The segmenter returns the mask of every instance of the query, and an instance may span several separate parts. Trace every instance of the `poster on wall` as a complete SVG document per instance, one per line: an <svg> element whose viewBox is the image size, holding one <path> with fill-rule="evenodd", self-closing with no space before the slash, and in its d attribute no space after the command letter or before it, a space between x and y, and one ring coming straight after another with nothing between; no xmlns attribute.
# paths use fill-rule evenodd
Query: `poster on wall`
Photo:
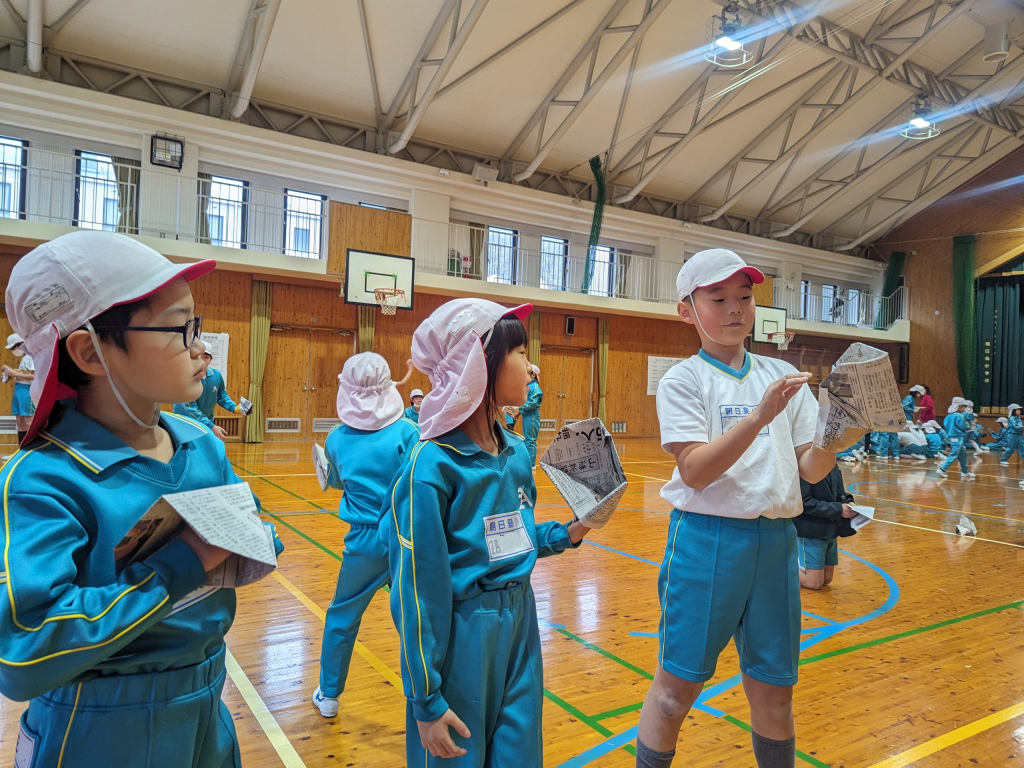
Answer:
<svg viewBox="0 0 1024 768"><path fill-rule="evenodd" d="M228 379L228 358L229 334L225 333L211 333L203 332L200 337L208 346L213 358L210 367L214 368L220 371L226 383Z"/></svg>
<svg viewBox="0 0 1024 768"><path fill-rule="evenodd" d="M648 356L648 368L647 395L656 395L659 383L666 373L675 365L687 358L662 357Z"/></svg>

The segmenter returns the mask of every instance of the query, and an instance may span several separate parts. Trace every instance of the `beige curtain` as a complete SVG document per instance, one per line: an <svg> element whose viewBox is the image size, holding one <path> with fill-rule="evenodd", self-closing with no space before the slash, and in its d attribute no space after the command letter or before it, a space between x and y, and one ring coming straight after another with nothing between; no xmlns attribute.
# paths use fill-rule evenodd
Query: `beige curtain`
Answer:
<svg viewBox="0 0 1024 768"><path fill-rule="evenodd" d="M367 306L358 306L358 352L372 352L374 345L375 319L378 310L377 307Z"/></svg>
<svg viewBox="0 0 1024 768"><path fill-rule="evenodd" d="M528 338L528 357L531 363L539 367L540 363L541 345L541 312L534 310L529 317Z"/></svg>
<svg viewBox="0 0 1024 768"><path fill-rule="evenodd" d="M138 205L138 196L141 174L140 162L131 159L112 157L117 185L119 214L119 218L116 231L122 233L138 234L139 228Z"/></svg>
<svg viewBox="0 0 1024 768"><path fill-rule="evenodd" d="M482 279L482 273L483 251L485 246L486 232L486 227L480 224L470 222L470 247L471 263L469 277L476 279Z"/></svg>
<svg viewBox="0 0 1024 768"><path fill-rule="evenodd" d="M198 173L197 208L196 214L197 226L197 242L204 244L211 244L208 213L209 200L211 195L212 175L204 173Z"/></svg>
<svg viewBox="0 0 1024 768"><path fill-rule="evenodd" d="M610 318L603 317L598 319L598 408L597 417L607 426L606 399L610 336Z"/></svg>
<svg viewBox="0 0 1024 768"><path fill-rule="evenodd" d="M246 421L245 442L262 443L264 435L264 424L262 404L262 388L268 350L271 317L272 283L260 280L252 280L252 299L250 349L250 381L248 399L252 404L252 410Z"/></svg>

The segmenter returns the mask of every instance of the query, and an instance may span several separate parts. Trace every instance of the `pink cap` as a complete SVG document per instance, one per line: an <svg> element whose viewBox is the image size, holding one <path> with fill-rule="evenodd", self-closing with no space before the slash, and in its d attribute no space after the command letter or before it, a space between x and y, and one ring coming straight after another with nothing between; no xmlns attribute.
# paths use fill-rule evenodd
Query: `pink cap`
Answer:
<svg viewBox="0 0 1024 768"><path fill-rule="evenodd" d="M390 366L380 354L365 351L351 357L346 361L339 377L339 386L337 398L337 413L343 423L361 430L377 431L397 421L403 413L404 402L391 378Z"/></svg>
<svg viewBox="0 0 1024 768"><path fill-rule="evenodd" d="M494 302L477 298L451 300L442 305L420 324L413 336L412 357L415 367L429 377L433 389L422 400L419 416L422 440L444 434L458 427L478 408L484 397L488 382L483 340L502 317L513 316L522 321L533 309L532 304L526 304L510 309Z"/></svg>

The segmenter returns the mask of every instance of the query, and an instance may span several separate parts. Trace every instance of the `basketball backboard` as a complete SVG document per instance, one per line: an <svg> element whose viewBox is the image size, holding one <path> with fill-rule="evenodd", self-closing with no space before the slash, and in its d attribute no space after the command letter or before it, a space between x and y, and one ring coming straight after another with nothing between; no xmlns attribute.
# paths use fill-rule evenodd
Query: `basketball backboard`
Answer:
<svg viewBox="0 0 1024 768"><path fill-rule="evenodd" d="M787 311L783 308L763 306L755 306L753 336L753 342L767 343L772 341L769 335L787 331Z"/></svg>
<svg viewBox="0 0 1024 768"><path fill-rule="evenodd" d="M343 291L345 303L377 307L378 303L373 293L376 288L399 289L405 292L405 302L398 305L397 309L413 309L413 297L415 260L410 257L391 255L351 249L347 249Z"/></svg>

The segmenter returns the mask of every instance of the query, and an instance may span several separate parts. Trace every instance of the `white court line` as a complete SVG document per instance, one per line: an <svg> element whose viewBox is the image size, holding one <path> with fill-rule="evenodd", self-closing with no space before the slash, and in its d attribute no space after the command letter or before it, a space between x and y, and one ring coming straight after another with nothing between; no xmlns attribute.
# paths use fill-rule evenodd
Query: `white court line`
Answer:
<svg viewBox="0 0 1024 768"><path fill-rule="evenodd" d="M934 529L891 521L875 518L874 522L880 522L910 528L952 536L961 536L954 532L945 531L938 529ZM1017 544L973 536L962 538L984 541L991 543L1020 548L1024 549L1024 545Z"/></svg>
<svg viewBox="0 0 1024 768"><path fill-rule="evenodd" d="M304 763L255 689L229 650L226 649L225 663L228 674L249 708L253 713L286 768L306 768Z"/></svg>

